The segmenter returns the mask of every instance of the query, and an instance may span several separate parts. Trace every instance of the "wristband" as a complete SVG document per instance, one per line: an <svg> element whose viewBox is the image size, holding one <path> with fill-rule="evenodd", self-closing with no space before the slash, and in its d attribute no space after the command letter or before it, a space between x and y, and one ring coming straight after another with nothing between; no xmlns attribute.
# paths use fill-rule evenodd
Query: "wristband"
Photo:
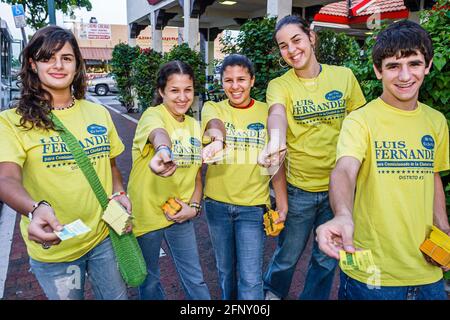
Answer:
<svg viewBox="0 0 450 320"><path fill-rule="evenodd" d="M27 215L30 221L31 222L33 218L33 215L36 209L41 205L45 205L51 207L51 205L48 201L44 200L40 200L42 201L36 202L37 203L33 204L33 208Z"/></svg>
<svg viewBox="0 0 450 320"><path fill-rule="evenodd" d="M189 205L190 207L195 208L196 212L196 216L194 217L198 217L200 215L202 206L199 203L195 202L191 202Z"/></svg>
<svg viewBox="0 0 450 320"><path fill-rule="evenodd" d="M127 193L125 191L121 191L119 192L113 193L109 198L109 200L111 200L116 197L119 196L124 195L128 197Z"/></svg>
<svg viewBox="0 0 450 320"><path fill-rule="evenodd" d="M168 151L171 158L172 160L172 152L170 147L164 144L160 144L155 150L155 154L164 149Z"/></svg>

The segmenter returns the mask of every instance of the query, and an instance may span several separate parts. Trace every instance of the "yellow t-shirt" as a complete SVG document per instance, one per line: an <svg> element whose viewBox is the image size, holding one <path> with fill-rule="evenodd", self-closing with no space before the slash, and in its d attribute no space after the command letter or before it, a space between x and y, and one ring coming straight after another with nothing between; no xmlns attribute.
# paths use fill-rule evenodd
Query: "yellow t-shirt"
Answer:
<svg viewBox="0 0 450 320"><path fill-rule="evenodd" d="M295 73L294 69L289 70L283 75L271 81L268 86L266 99L269 107L276 103L285 105L288 125L287 136L288 152L286 166L287 179L289 183L299 188L312 192L328 191L329 176L334 166L336 144L344 117L351 111L365 104L365 99L358 83L351 70L347 68L322 64L322 70L317 78L311 79L301 79Z"/></svg>
<svg viewBox="0 0 450 320"><path fill-rule="evenodd" d="M132 149L133 165L128 186L128 192L133 205L134 225L133 231L138 236L171 225L173 222L167 220L161 207L169 198L174 197L188 203L191 198L195 188L195 179L201 164L201 135L200 126L194 118L186 116L184 122L178 122L168 111L164 105L160 105L146 109L142 116L137 127ZM175 173L169 177L160 177L152 172L148 165L154 154L154 149L148 140L149 134L157 128L165 129L171 139L173 158L177 165Z"/></svg>
<svg viewBox="0 0 450 320"><path fill-rule="evenodd" d="M345 271L349 276L361 282L372 282L379 277L382 286L394 286L421 285L435 282L442 278L442 270L427 263L418 248L429 233L433 222L434 184L434 173L449 170L449 135L445 117L439 112L421 103L415 111L403 111L386 104L382 99L378 98L357 111L351 113L344 121L337 148L337 159L346 156L351 156L362 162L357 180L353 217L355 227L354 242L356 247L372 250L376 267L369 273L358 271Z"/></svg>
<svg viewBox="0 0 450 320"><path fill-rule="evenodd" d="M51 204L60 223L67 224L80 219L92 230L88 233L63 241L47 250L42 249L41 245L29 240L27 230L29 223L29 218L22 216L20 226L22 235L27 247L29 256L36 260L44 262L68 262L80 258L108 236L108 228L101 219L103 212L99 203L86 178L75 162L65 143L61 139L57 132L38 129L26 130L17 126L21 120L13 108L0 113L0 162L13 162L21 166L23 175L23 184L26 190L35 201L46 200ZM85 100L76 100L74 107L66 110L55 110L54 112L67 128L79 141L92 163L107 194L112 194L112 177L110 159L117 157L124 149L108 111L103 107Z"/></svg>
<svg viewBox="0 0 450 320"><path fill-rule="evenodd" d="M230 105L228 99L217 103L209 101L202 107L202 126L204 131L208 122L213 119L220 119L225 124L227 150L225 159L214 165L209 165L206 176L205 196L218 201L244 206L248 206L269 204L269 178L267 170L257 165L257 158L267 141L267 134L266 125L268 113L267 104L257 101L249 108L243 109L235 108Z"/></svg>

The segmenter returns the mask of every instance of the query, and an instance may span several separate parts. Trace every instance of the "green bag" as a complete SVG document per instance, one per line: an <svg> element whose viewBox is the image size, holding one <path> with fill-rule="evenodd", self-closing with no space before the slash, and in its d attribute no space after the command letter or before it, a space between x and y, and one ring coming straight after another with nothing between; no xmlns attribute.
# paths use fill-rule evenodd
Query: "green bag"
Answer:
<svg viewBox="0 0 450 320"><path fill-rule="evenodd" d="M135 236L132 232L119 236L112 228L108 227L110 237L119 267L120 272L124 280L129 286L136 287L142 284L146 278L147 274L146 262L143 257L142 252ZM89 159L84 152L78 141L55 115L51 112L51 118L59 132L62 139L64 141L79 167L87 179L99 202L104 212L108 205L109 199Z"/></svg>

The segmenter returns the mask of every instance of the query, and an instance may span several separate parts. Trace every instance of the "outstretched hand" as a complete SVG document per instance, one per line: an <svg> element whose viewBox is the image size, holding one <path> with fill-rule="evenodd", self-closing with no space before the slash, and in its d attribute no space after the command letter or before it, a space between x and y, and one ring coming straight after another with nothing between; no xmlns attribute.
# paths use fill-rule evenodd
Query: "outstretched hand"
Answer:
<svg viewBox="0 0 450 320"><path fill-rule="evenodd" d="M202 149L202 162L205 163L210 163L213 158L220 152L224 150L222 141L217 140L210 143Z"/></svg>
<svg viewBox="0 0 450 320"><path fill-rule="evenodd" d="M172 158L171 151L165 148L164 149L158 150L155 154L150 161L149 166L153 173L160 176L164 177L168 177L172 175L175 171L177 167L175 163Z"/></svg>
<svg viewBox="0 0 450 320"><path fill-rule="evenodd" d="M353 237L354 227L352 219L349 217L341 216L337 216L331 220L319 226L316 231L316 241L318 242L320 250L329 256L338 260L339 260L339 251L343 250L350 253L354 253L356 251L353 242Z"/></svg>
<svg viewBox="0 0 450 320"><path fill-rule="evenodd" d="M267 168L274 167L279 167L282 163L286 154L287 150L286 146L280 146L277 144L270 142L265 146L261 152L258 157L258 164L263 167Z"/></svg>
<svg viewBox="0 0 450 320"><path fill-rule="evenodd" d="M61 231L63 227L58 220L55 215L53 208L45 205L41 205L35 210L33 214L33 218L28 227L28 239L47 246L59 244L61 241L58 237L53 231Z"/></svg>

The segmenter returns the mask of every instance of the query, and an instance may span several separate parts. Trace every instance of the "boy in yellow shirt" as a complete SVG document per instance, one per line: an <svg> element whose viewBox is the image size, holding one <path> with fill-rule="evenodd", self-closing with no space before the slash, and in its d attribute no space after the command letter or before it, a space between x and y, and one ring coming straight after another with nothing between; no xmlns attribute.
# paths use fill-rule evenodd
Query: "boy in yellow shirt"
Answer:
<svg viewBox="0 0 450 320"><path fill-rule="evenodd" d="M358 249L371 249L374 263L365 270L346 270L341 272L339 299L415 299L446 300L441 269L424 258L419 249L420 244L425 240L433 224L450 235L450 229L446 212L445 196L439 172L449 170L449 133L446 119L441 113L418 101L419 88L431 67L433 55L432 43L429 34L415 22L401 21L390 26L378 35L373 51L374 71L383 84L383 94L345 119L339 139L337 151L337 162L330 179L330 198L335 218L318 228L317 233L320 249L331 257L339 259L339 249L351 253Z"/></svg>
<svg viewBox="0 0 450 320"><path fill-rule="evenodd" d="M270 141L261 154L259 162L266 167L277 166L284 152L277 152L287 148L288 213L280 216L282 222L286 218L285 228L280 235L278 245L265 276L266 299L284 298L288 293L296 265L305 248L311 233L319 225L329 220L333 217L328 198L328 189L329 175L334 165L336 143L343 120L346 115L364 104L365 99L355 77L349 68L319 64L314 53L316 37L304 20L295 16L286 16L277 23L275 36L282 58L291 68L283 75L270 82L267 91L267 103L269 107L268 128ZM320 252L315 242L304 289L299 299L314 300L328 299L337 262Z"/></svg>

